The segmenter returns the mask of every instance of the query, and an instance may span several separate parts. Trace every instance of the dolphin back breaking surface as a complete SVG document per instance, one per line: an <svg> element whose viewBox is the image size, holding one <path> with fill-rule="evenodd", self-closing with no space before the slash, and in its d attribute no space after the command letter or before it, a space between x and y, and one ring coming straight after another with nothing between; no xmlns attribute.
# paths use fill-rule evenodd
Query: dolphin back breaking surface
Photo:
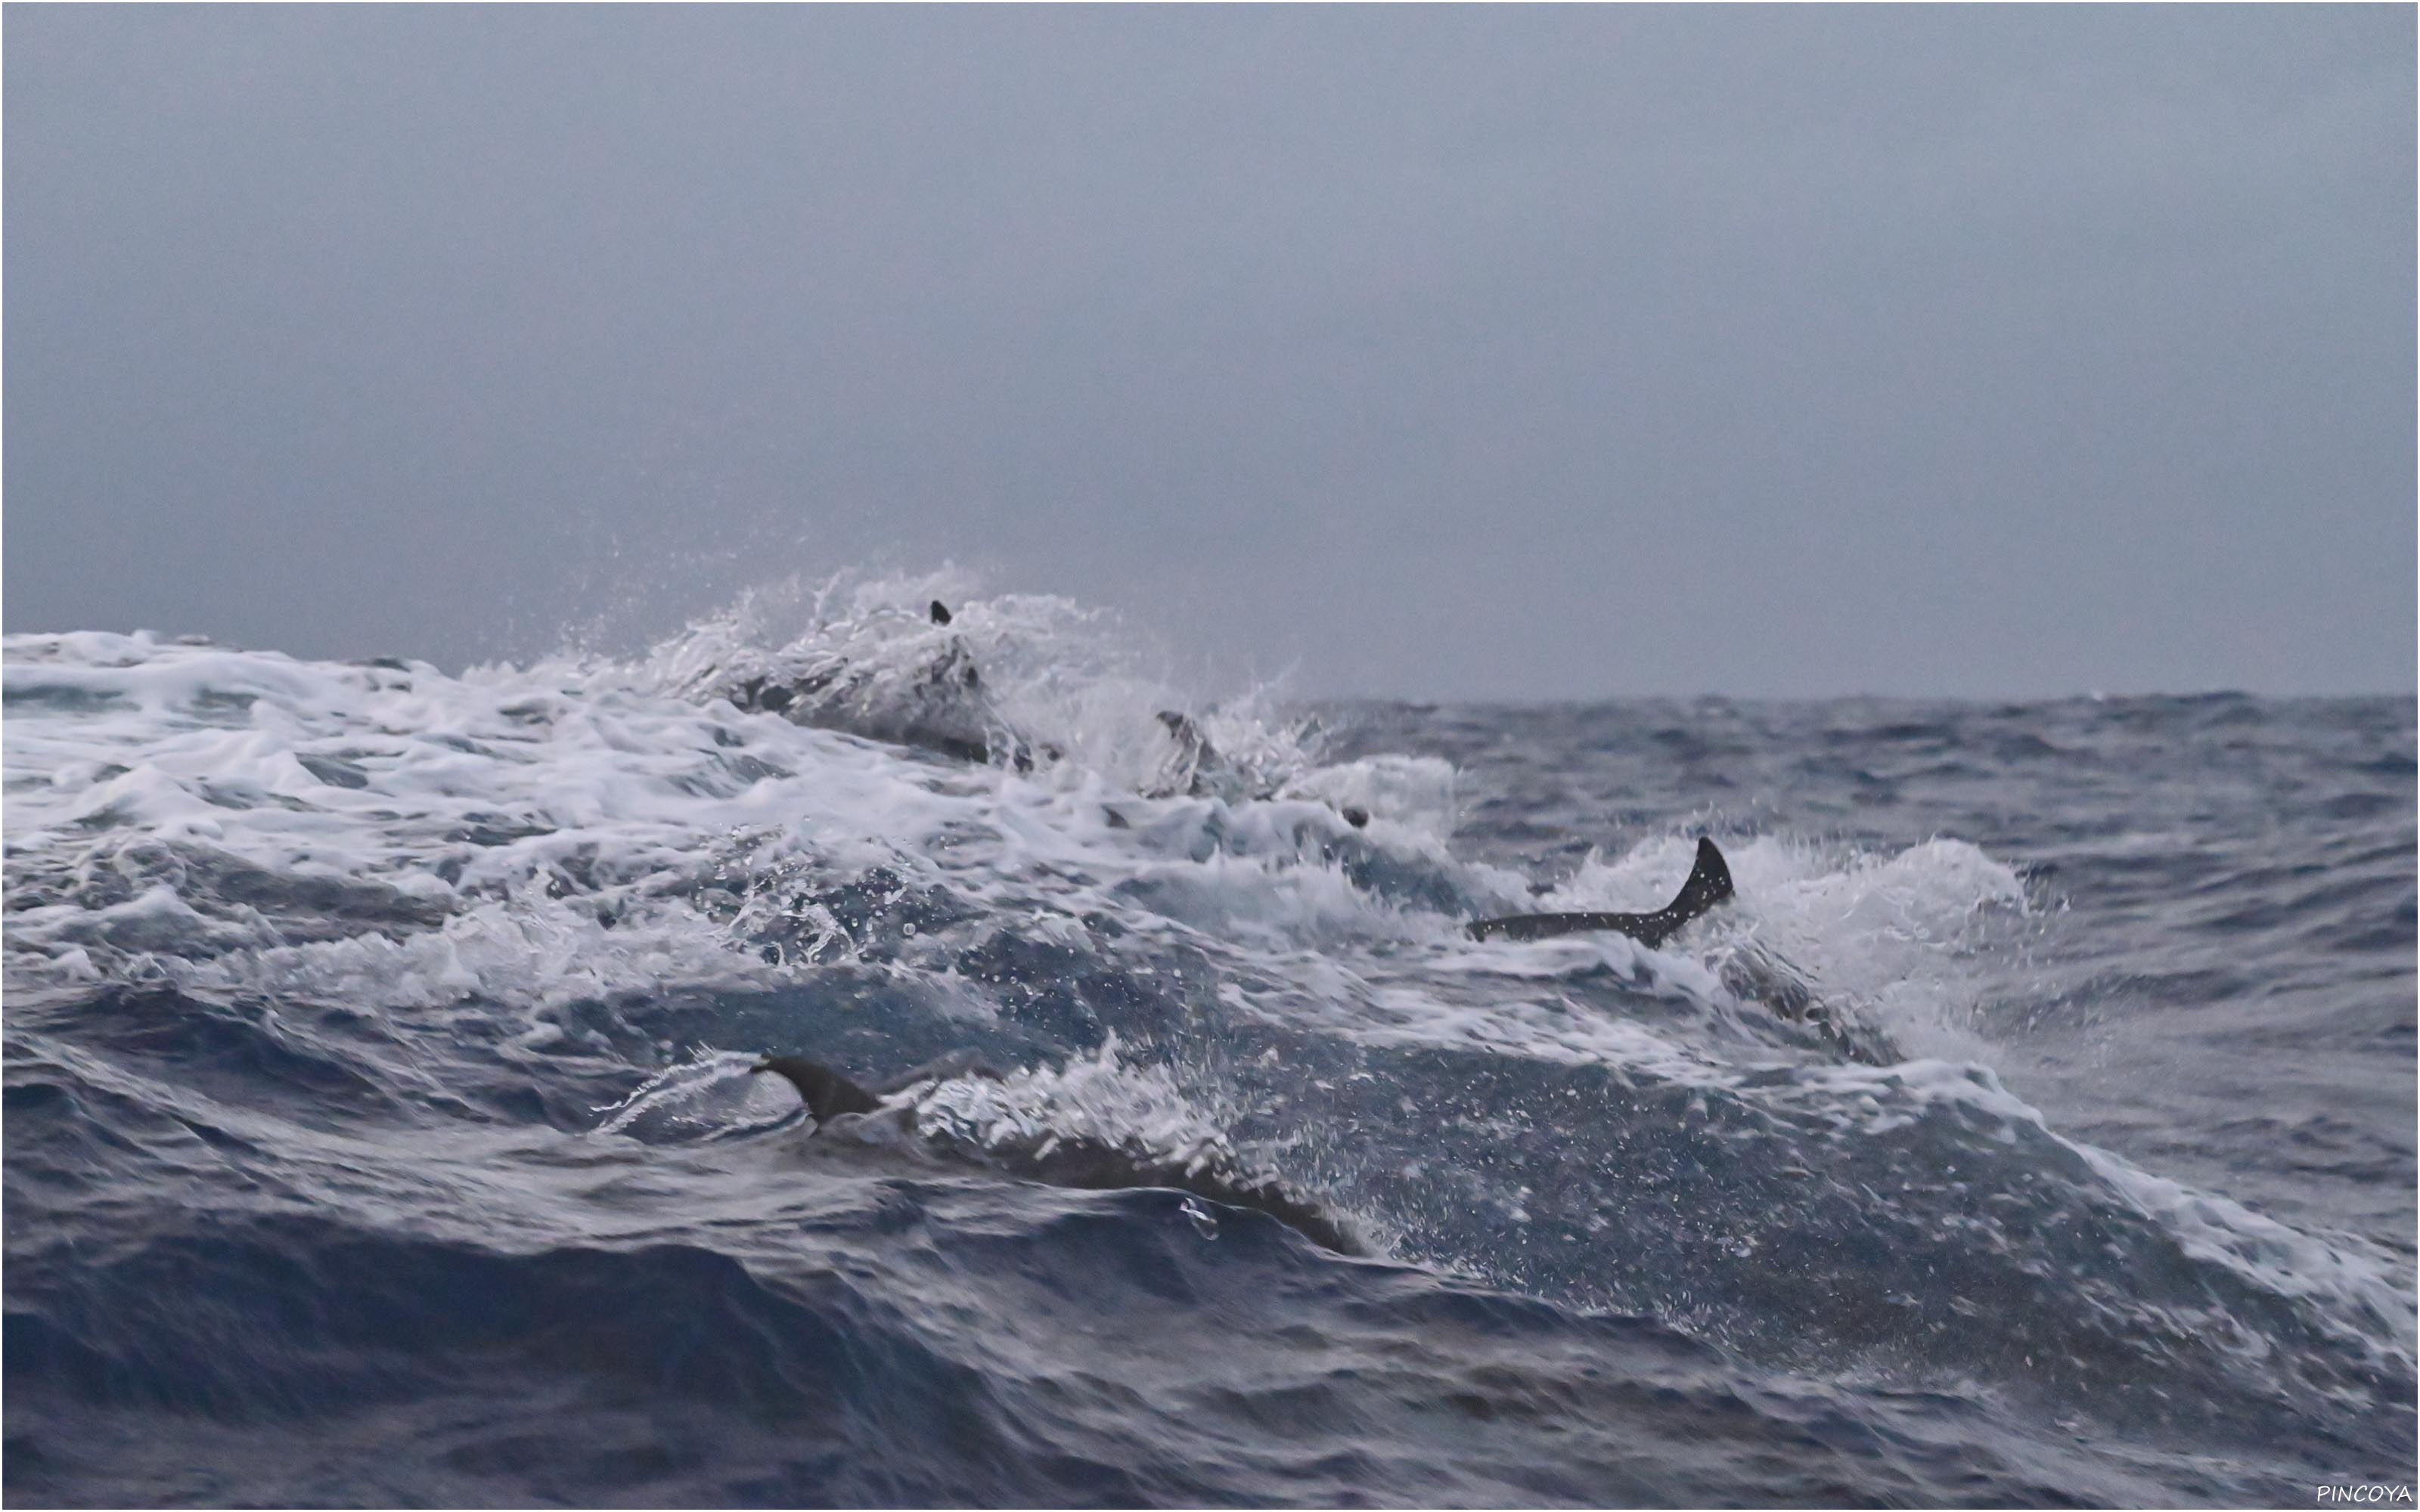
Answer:
<svg viewBox="0 0 2420 1512"><path fill-rule="evenodd" d="M1333 1253L1357 1257L1369 1255L1369 1246L1348 1220L1274 1176L1244 1171L1224 1152L1169 1154L1061 1131L1047 1131L1014 1139L985 1141L978 1153L940 1147L1014 1178L1080 1190L1171 1189L1225 1206L1265 1214ZM885 1099L822 1063L797 1057L769 1057L756 1063L752 1071L779 1074L795 1088L820 1129L843 1119L876 1115L885 1107ZM921 1071L896 1080L909 1085L923 1078ZM998 1076L986 1068L975 1067L972 1073Z"/></svg>

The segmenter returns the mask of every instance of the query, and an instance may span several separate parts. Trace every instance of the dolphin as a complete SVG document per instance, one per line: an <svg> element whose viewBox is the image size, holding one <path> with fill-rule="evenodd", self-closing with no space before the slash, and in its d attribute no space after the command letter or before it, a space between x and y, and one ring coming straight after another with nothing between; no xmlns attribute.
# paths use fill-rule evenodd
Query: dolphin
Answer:
<svg viewBox="0 0 2420 1512"><path fill-rule="evenodd" d="M954 633L909 677L884 687L863 668L829 653L783 673L759 673L737 679L710 680L704 686L746 711L778 714L797 724L830 728L891 741L974 765L1001 764L1022 773L1064 758L1061 748L1020 732L994 703L991 689L966 641ZM1159 779L1143 790L1143 795L1266 799L1276 790L1219 751L1190 714L1162 709L1155 717L1173 747ZM931 600L923 618L933 627L949 628L956 617L944 601ZM1367 811L1348 806L1342 814L1356 828L1368 824Z"/></svg>
<svg viewBox="0 0 2420 1512"><path fill-rule="evenodd" d="M796 723L841 728L876 738L891 740L975 764L999 761L1030 771L1038 754L1054 758L1059 752L1046 746L1038 751L992 709L976 660L955 635L903 686L883 690L864 669L829 655L784 676L759 674L714 689L745 711L777 713ZM935 626L948 626L954 616L937 599L928 606L925 618Z"/></svg>
<svg viewBox="0 0 2420 1512"><path fill-rule="evenodd" d="M1721 981L1738 999L1761 1005L1782 1020L1809 1026L1829 1045L1859 1064L1890 1065L1901 1057L1896 1047L1883 1032L1860 1024L1852 1013L1820 997L1813 979L1770 946L1751 940L1726 952L1717 972ZM1515 915L1475 921L1467 927L1473 937L1482 940L1497 936L1525 941L1597 931L1619 933L1653 948L1735 893L1727 864L1712 839L1700 838L1693 871L1673 902L1651 914L1591 912Z"/></svg>
<svg viewBox="0 0 2420 1512"><path fill-rule="evenodd" d="M1169 1189L1274 1218L1325 1249L1345 1256L1366 1257L1370 1249L1348 1222L1274 1177L1246 1172L1225 1157L1181 1156L1124 1149L1094 1138L1046 1131L1024 1138L941 1151L1022 1180L1078 1190ZM971 1074L1000 1079L1001 1073L969 1052L958 1052L868 1088L823 1063L797 1057L768 1056L751 1068L752 1072L780 1074L796 1088L816 1124L815 1134L857 1132L884 1116L899 1115L904 1128L911 1106L891 1101L900 1091L947 1077Z"/></svg>
<svg viewBox="0 0 2420 1512"><path fill-rule="evenodd" d="M1618 932L1652 949L1735 893L1725 858L1710 838L1699 839L1694 868L1674 900L1663 909L1648 914L1599 912L1551 913L1514 915L1474 921L1467 927L1472 936L1482 941L1498 935L1522 942L1586 932Z"/></svg>

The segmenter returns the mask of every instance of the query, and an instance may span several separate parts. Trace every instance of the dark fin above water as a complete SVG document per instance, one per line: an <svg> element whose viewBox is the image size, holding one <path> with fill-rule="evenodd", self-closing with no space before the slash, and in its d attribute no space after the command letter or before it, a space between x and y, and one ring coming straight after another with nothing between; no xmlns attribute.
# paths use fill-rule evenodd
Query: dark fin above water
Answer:
<svg viewBox="0 0 2420 1512"><path fill-rule="evenodd" d="M1601 913L1560 913L1517 915L1472 922L1468 931L1480 941L1498 936L1525 942L1577 933L1608 931L1621 933L1652 948L1734 893L1726 860L1710 838L1700 838L1693 872L1670 904L1652 914Z"/></svg>
<svg viewBox="0 0 2420 1512"><path fill-rule="evenodd" d="M819 1125L844 1114L863 1114L876 1111L882 1103L875 1094L822 1064L793 1057L769 1057L751 1068L752 1072L776 1072L791 1082Z"/></svg>
<svg viewBox="0 0 2420 1512"><path fill-rule="evenodd" d="M949 609L939 599L930 602L928 612L931 622L937 625L947 625L952 622L953 615Z"/></svg>

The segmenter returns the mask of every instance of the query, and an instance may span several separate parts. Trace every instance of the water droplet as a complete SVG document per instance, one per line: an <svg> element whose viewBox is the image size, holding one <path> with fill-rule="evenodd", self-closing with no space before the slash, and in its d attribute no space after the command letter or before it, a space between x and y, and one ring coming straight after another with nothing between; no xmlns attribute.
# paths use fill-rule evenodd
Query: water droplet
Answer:
<svg viewBox="0 0 2420 1512"><path fill-rule="evenodd" d="M1192 1197L1186 1197L1179 1209L1191 1222L1196 1230L1205 1239L1215 1241L1218 1237L1218 1225L1216 1217Z"/></svg>

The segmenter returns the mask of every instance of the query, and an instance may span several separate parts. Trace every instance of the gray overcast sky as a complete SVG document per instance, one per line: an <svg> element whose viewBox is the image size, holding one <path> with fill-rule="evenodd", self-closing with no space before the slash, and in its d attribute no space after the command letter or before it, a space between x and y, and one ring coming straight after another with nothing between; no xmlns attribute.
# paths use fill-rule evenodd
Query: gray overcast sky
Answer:
<svg viewBox="0 0 2420 1512"><path fill-rule="evenodd" d="M592 619L627 637L664 631L748 582L869 563L977 566L996 590L1066 592L1221 666L1295 671L1296 691L1449 697L2195 690L2411 691L2415 676L2413 8L103 8L8 6L5 12L5 624L11 629L152 626L316 656L528 656Z"/></svg>

